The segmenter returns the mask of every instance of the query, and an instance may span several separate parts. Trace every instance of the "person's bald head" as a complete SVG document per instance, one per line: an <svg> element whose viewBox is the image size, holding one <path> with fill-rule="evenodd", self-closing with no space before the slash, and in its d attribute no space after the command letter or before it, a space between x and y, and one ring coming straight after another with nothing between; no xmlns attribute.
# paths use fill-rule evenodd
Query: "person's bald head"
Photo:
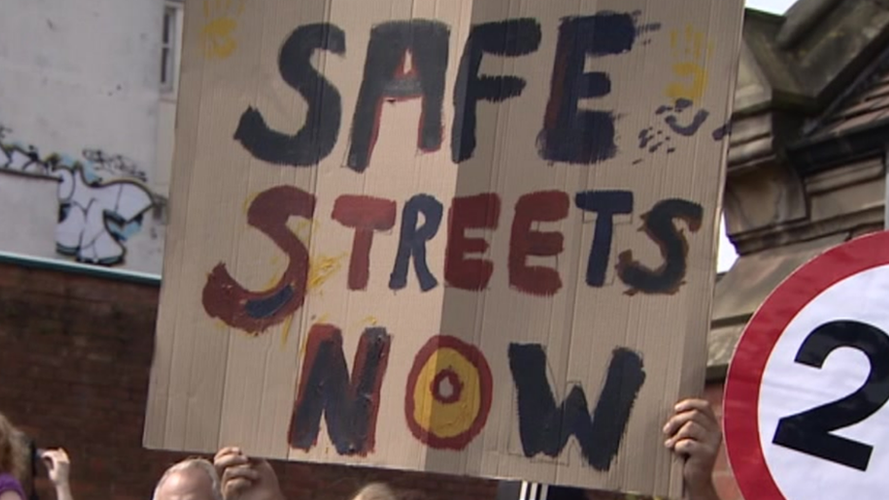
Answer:
<svg viewBox="0 0 889 500"><path fill-rule="evenodd" d="M386 485L382 483L371 483L362 488L362 489L353 496L353 500L396 500L396 496L392 490Z"/></svg>
<svg viewBox="0 0 889 500"><path fill-rule="evenodd" d="M158 482L154 493L153 500L222 500L217 472L211 463L202 459L188 459L169 468Z"/></svg>

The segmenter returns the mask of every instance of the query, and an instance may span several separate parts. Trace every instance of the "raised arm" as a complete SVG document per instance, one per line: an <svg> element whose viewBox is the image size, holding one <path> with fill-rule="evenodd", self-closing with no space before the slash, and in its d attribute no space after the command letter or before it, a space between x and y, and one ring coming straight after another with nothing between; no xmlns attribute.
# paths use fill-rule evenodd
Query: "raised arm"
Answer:
<svg viewBox="0 0 889 500"><path fill-rule="evenodd" d="M57 500L73 500L69 479L70 471L70 459L64 449L46 450L41 456L47 468L50 479L55 487Z"/></svg>

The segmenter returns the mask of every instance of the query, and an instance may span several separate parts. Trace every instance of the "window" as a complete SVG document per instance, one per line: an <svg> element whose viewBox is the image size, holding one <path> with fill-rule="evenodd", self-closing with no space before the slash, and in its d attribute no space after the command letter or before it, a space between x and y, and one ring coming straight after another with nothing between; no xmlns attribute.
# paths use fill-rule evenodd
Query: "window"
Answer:
<svg viewBox="0 0 889 500"><path fill-rule="evenodd" d="M180 23L182 18L182 3L168 2L164 8L162 32L161 45L161 74L160 78L161 90L168 93L174 93L176 86L176 81L178 76Z"/></svg>

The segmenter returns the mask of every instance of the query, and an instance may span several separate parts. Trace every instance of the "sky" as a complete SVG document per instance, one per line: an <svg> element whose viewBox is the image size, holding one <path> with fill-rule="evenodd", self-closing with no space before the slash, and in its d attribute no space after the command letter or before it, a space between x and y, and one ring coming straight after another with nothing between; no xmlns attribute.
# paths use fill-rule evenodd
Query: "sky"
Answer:
<svg viewBox="0 0 889 500"><path fill-rule="evenodd" d="M796 0L748 0L746 3L747 7L779 14L783 14Z"/></svg>
<svg viewBox="0 0 889 500"><path fill-rule="evenodd" d="M717 272L726 272L732 265L737 257L733 247L726 236L724 225L720 227L719 255L717 265ZM783 14L796 0L748 0L746 3L747 7L765 11L777 14Z"/></svg>
<svg viewBox="0 0 889 500"><path fill-rule="evenodd" d="M737 257L736 253L733 246L728 239L726 235L724 224L723 223L720 227L719 249L717 265L717 272L725 272L729 270Z"/></svg>

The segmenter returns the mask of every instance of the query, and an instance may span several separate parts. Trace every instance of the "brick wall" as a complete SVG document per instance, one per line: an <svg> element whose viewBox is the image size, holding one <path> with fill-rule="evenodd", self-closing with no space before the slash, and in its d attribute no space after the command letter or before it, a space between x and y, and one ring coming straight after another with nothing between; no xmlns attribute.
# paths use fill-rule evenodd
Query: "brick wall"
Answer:
<svg viewBox="0 0 889 500"><path fill-rule="evenodd" d="M158 287L54 270L35 269L0 263L0 410L44 447L65 446L72 458L72 482L76 500L149 500L155 482L167 466L183 457L179 454L144 450L141 445L144 406L147 394L158 293ZM496 482L333 466L273 463L289 500L344 500L364 483L380 479L407 493L409 498L436 500L493 500L496 495ZM723 459L716 476L725 500L739 500ZM55 498L45 480L38 480L38 490L44 500ZM708 393L719 409L720 393L717 387Z"/></svg>

